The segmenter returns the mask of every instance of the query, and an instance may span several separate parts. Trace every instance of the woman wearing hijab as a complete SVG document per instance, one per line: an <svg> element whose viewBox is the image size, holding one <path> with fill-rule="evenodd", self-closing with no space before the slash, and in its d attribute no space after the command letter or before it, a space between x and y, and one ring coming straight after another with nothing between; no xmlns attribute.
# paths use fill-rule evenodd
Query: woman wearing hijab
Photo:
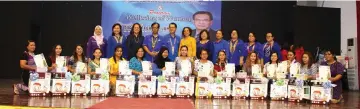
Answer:
<svg viewBox="0 0 360 109"><path fill-rule="evenodd" d="M166 62L171 62L171 61L168 56L169 51L168 48L164 47L161 47L159 53L154 61L153 65L152 69L153 67L154 75L157 76L162 75L162 71L166 70L165 63Z"/></svg>
<svg viewBox="0 0 360 109"><path fill-rule="evenodd" d="M95 28L94 32L94 36L90 37L87 43L86 57L89 58L93 58L92 52L93 54L93 52L96 48L100 48L103 53L102 58L106 56L106 50L107 42L103 35L103 31L101 26L99 25L98 24Z"/></svg>

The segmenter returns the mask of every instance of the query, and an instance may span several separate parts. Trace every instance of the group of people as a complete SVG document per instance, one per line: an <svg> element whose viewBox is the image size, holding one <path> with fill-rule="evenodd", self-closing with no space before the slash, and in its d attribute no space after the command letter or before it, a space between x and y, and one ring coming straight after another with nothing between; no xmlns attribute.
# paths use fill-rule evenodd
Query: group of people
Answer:
<svg viewBox="0 0 360 109"><path fill-rule="evenodd" d="M195 34L190 27L183 27L181 36L176 34L177 28L176 22L168 24L169 34L163 36L159 34L160 24L155 22L151 26L152 34L143 36L141 24L137 23L133 24L129 36L123 36L122 31L121 24L117 23L112 26L112 35L106 39L103 35L103 31L101 26L95 26L94 35L89 38L86 48L86 53L81 45L77 45L72 56L70 58L68 64L68 70L74 74L77 62L82 62L87 63L87 74L95 74L95 69L100 66L100 58L109 58L109 62L110 68L109 72L110 76L110 83L112 87L115 85L116 77L122 72L118 70L119 65L119 61L125 60L129 60L129 67L132 71L132 74L138 76L142 75L142 61L148 61L152 62L153 74L154 76L162 75L162 71L166 70L165 62L175 62L176 66L176 73L178 76L182 67L180 63L186 62L192 65L192 71L188 72L189 75L197 76L199 65L209 64L211 70L207 76L216 77L218 72L224 71L226 63L235 63L236 72L243 70L251 75L252 66L256 64L261 66L261 70L266 78L267 70L267 66L274 64L278 65L281 61L287 63L289 73L290 64L300 64L300 73L307 74L308 79L315 79L318 73L318 65L328 65L331 69L331 77L329 80L338 86L334 88L332 101L339 102L342 98L342 89L341 78L344 68L342 64L337 61L333 51L325 51L325 57L326 61L319 63L315 63L312 54L308 52L297 53L292 50L286 50L284 54L279 44L274 41L274 37L272 33L266 33L266 43L262 44L256 41L255 33L249 33L248 42L239 39L237 30L232 30L230 35L231 39L227 41L223 39L224 34L222 30L217 30L214 42L210 38L209 30L202 30L199 34L199 38L194 38L192 34ZM37 68L33 59L35 48L35 42L30 40L26 44L27 49L23 54L20 60L20 65L23 70L22 74L23 84L14 84L14 92L24 91L28 90L29 74L35 72ZM61 45L55 45L50 56L48 57L47 61L49 64L48 71L53 72L56 68L55 60L57 56L61 56L62 49ZM295 58L300 56L300 61Z"/></svg>

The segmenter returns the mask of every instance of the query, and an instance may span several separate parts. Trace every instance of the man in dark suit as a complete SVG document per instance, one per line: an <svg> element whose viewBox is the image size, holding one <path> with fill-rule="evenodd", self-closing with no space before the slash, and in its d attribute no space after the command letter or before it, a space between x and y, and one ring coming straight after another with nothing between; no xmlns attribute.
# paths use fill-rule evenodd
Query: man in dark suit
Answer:
<svg viewBox="0 0 360 109"><path fill-rule="evenodd" d="M214 31L214 30L210 28L213 22L213 17L211 13L207 11L199 11L193 14L193 22L196 28L197 29L192 30L191 36L195 37L198 41L199 39L200 34L199 36L199 34L201 30L205 30L204 29L209 31L210 37L210 41L215 41L216 39L216 31Z"/></svg>

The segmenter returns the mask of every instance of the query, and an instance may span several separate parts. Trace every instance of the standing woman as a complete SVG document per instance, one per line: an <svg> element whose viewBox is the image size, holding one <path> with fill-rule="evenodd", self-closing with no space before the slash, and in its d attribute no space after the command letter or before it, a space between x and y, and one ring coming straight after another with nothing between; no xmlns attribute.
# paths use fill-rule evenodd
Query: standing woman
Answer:
<svg viewBox="0 0 360 109"><path fill-rule="evenodd" d="M119 45L122 45L120 46L125 47L125 44L126 38L127 37L123 36L122 32L122 28L121 24L117 23L115 23L112 27L112 36L108 37L107 42L108 42L107 45L106 55L107 58L111 58L114 52L115 52L114 49L116 47ZM127 53L125 49L123 49L123 57L127 58L126 57Z"/></svg>
<svg viewBox="0 0 360 109"><path fill-rule="evenodd" d="M28 40L27 42L26 49L27 47L26 51L24 51L20 59L20 66L22 70L22 75L21 75L23 83L14 84L13 86L13 90L15 94L19 94L20 93L19 90L22 92L28 91L28 87L30 75L30 73L35 73L36 69L36 65L33 56L34 58L35 53L34 52L36 47L35 45L35 41L31 40Z"/></svg>
<svg viewBox="0 0 360 109"><path fill-rule="evenodd" d="M222 50L223 51L219 51L218 54L217 62L215 63L214 68L215 76L218 75L219 72L221 72L225 71L225 65L227 64L226 53L226 52Z"/></svg>
<svg viewBox="0 0 360 109"><path fill-rule="evenodd" d="M109 71L110 75L110 82L111 90L114 94L115 93L115 89L117 77L121 72L119 71L119 67L120 61L125 61L125 58L123 58L123 50L121 46L122 45L118 45L114 48L113 52L114 50L113 56L109 59L110 73Z"/></svg>
<svg viewBox="0 0 360 109"><path fill-rule="evenodd" d="M192 60L193 58L187 55L189 54L188 51L188 47L184 45L180 47L180 55L178 58L177 56L175 60L176 68L176 72L179 76L181 70L182 70L183 65L182 67L181 64L182 63L188 63L193 64L193 60ZM190 76L192 72L193 66L194 65L191 65L191 69L190 70L192 71L188 72L183 72L183 73L187 74L186 73Z"/></svg>
<svg viewBox="0 0 360 109"><path fill-rule="evenodd" d="M77 45L74 51L72 56L70 57L68 65L68 70L72 73L76 73L76 70L77 62L80 62L87 63L87 59L84 54L83 51L83 47L81 45ZM82 71L81 73L83 73Z"/></svg>
<svg viewBox="0 0 360 109"><path fill-rule="evenodd" d="M97 74L96 73L96 68L100 68L100 59L102 55L102 52L100 48L96 48L93 52L93 56L92 57L90 61L89 59L88 68L88 74L93 75Z"/></svg>
<svg viewBox="0 0 360 109"><path fill-rule="evenodd" d="M252 75L252 66L257 64L261 64L259 58L259 57L255 51L253 51L249 53L246 60L244 67L243 65L243 70L247 72L248 75Z"/></svg>
<svg viewBox="0 0 360 109"><path fill-rule="evenodd" d="M216 40L213 42L214 46L213 44L214 48L213 53L215 55L212 55L212 62L215 63L216 63L216 58L217 60L218 54L216 54L220 51L222 51L222 50L226 52L227 53L225 54L230 54L229 42L227 42L227 41L223 39L223 34L222 30L217 30L216 33ZM229 59L229 55L227 57L227 59Z"/></svg>
<svg viewBox="0 0 360 109"><path fill-rule="evenodd" d="M103 31L101 26L99 25L98 24L95 28L94 32L94 36L90 37L87 43L87 48L86 53L87 51L86 56L89 58L93 58L92 55L93 57L92 53L94 52L95 48L99 48L104 52L102 56L103 57L105 57L107 42L103 35Z"/></svg>
<svg viewBox="0 0 360 109"><path fill-rule="evenodd" d="M192 34L192 29L189 27L184 27L182 33L183 38L181 39L180 44L179 46L182 47L182 46L186 46L188 49L187 54L188 52L187 56L192 58L193 60L196 56L196 42L195 38L190 36L191 32ZM181 55L180 51L179 53L179 57ZM181 51L181 48L178 50Z"/></svg>
<svg viewBox="0 0 360 109"><path fill-rule="evenodd" d="M211 50L213 50L213 45L211 41L209 41L209 32L206 30L202 30L200 33L199 41L197 41L196 46L197 46L196 49L197 50L196 55L199 60L200 58L201 50L204 49L206 49L210 51L209 53L208 51L208 60L212 59L210 58L211 56Z"/></svg>
<svg viewBox="0 0 360 109"><path fill-rule="evenodd" d="M143 43L144 39L143 35L142 34L142 28L140 24L138 23L137 23L133 24L133 25L129 35L127 36L126 43L126 47L125 47L128 53L127 58L129 60L134 57L136 57L136 53L139 48L142 48Z"/></svg>
<svg viewBox="0 0 360 109"><path fill-rule="evenodd" d="M333 83L331 84L336 84L336 87L333 88L333 99L331 99L331 102L334 103L338 103L343 99L342 94L342 80L341 82L342 75L344 71L344 67L341 63L337 61L335 55L333 51L328 50L326 51L325 52L325 56L326 62L322 62L321 65L325 65L330 66L331 77L328 79Z"/></svg>
<svg viewBox="0 0 360 109"><path fill-rule="evenodd" d="M154 61L153 65L152 63L153 68L152 66L155 77L156 76L162 75L162 72L166 70L165 63L166 62L171 62L171 61L168 56L169 56L169 52L168 48L164 47L161 47L160 51L159 52L159 53Z"/></svg>
<svg viewBox="0 0 360 109"><path fill-rule="evenodd" d="M244 57L247 57L249 53L252 53L250 52L255 51L256 53L260 53L258 55L260 60L261 59L263 58L262 45L261 43L260 45L260 43L256 41L256 38L253 32L250 32L248 37L248 41L250 42L245 43L245 52L243 52ZM246 60L240 60L240 62L246 62Z"/></svg>
<svg viewBox="0 0 360 109"><path fill-rule="evenodd" d="M270 61L270 55L271 51L278 52L276 53L280 54L280 49L281 49L280 45L276 42L274 41L274 37L272 33L268 32L266 35L266 38L267 42L263 45L262 52L260 54L264 53L263 54L262 59L263 59L263 63L266 63ZM280 61L282 59L281 54L279 57Z"/></svg>
<svg viewBox="0 0 360 109"><path fill-rule="evenodd" d="M243 57L245 50L244 42L240 39L238 37L238 31L234 29L231 32L231 39L229 40L230 50L230 54L227 55L231 55L229 57L229 63L234 63L235 65L235 72L239 71L241 68L241 67L243 64L242 59L243 61L244 55Z"/></svg>
<svg viewBox="0 0 360 109"><path fill-rule="evenodd" d="M56 58L60 56L61 56L62 50L62 46L58 44L56 44L53 48L51 53L50 54L49 58L45 58L48 60L46 60L49 67L48 66L48 71L54 73L56 72L56 66L57 68L56 63Z"/></svg>
<svg viewBox="0 0 360 109"><path fill-rule="evenodd" d="M301 74L305 74L308 76L306 76L308 80L316 79L316 75L318 71L318 66L314 63L314 59L311 53L306 51L305 51L302 56L302 61L299 63L301 63L300 72Z"/></svg>

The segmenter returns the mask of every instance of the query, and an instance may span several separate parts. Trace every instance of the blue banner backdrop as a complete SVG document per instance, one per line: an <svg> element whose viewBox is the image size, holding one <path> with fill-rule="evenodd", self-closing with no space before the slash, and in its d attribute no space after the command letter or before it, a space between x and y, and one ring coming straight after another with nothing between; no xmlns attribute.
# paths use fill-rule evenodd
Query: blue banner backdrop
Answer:
<svg viewBox="0 0 360 109"><path fill-rule="evenodd" d="M221 28L221 1L159 1L103 1L102 10L102 22L101 26L103 27L104 35L106 37L110 37L112 30L112 25L115 23L120 23L122 26L123 35L128 35L131 29L132 24L137 23L141 23L143 30L143 35L145 36L151 34L151 24L154 22L158 22L160 25L159 35L165 35L169 33L168 29L168 25L172 22L176 23L178 27L176 34L181 36L182 28L188 26L195 30L193 14L199 11L207 11L211 13L213 18L212 22L207 24L210 24L211 29L216 30ZM205 21L200 19L199 22L202 23ZM200 27L205 25L200 24L199 28Z"/></svg>

